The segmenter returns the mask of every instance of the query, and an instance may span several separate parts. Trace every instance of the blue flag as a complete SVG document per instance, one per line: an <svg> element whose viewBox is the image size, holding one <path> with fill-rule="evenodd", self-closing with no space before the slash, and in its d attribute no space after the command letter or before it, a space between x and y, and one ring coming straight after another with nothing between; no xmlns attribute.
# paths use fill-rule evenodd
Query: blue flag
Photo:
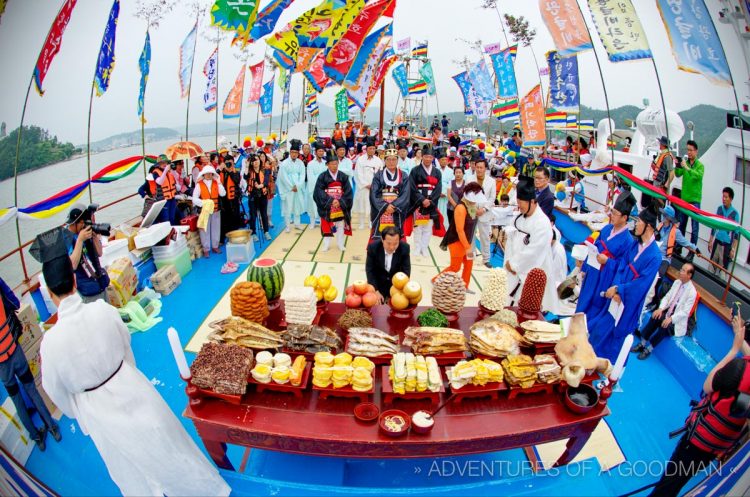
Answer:
<svg viewBox="0 0 750 497"><path fill-rule="evenodd" d="M549 106L559 111L570 113L579 113L579 79L577 57L575 54L564 58L556 51L550 51L547 55L549 70L550 90L549 95L550 101Z"/></svg>
<svg viewBox="0 0 750 497"><path fill-rule="evenodd" d="M256 41L273 31L282 13L295 0L273 0L270 4L265 7L258 15L254 24L250 32L250 38Z"/></svg>
<svg viewBox="0 0 750 497"><path fill-rule="evenodd" d="M259 101L261 113L264 117L270 117L272 113L273 97L274 87L274 83L275 75L273 75L271 79L266 83L263 86L262 94Z"/></svg>
<svg viewBox="0 0 750 497"><path fill-rule="evenodd" d="M498 83L498 97L503 99L514 98L518 96L517 85L514 68L514 57L509 49L505 49L495 54L490 56L497 79Z"/></svg>
<svg viewBox="0 0 750 497"><path fill-rule="evenodd" d="M489 72L483 60L481 60L468 70L469 79L477 94L480 98L486 101L492 101L496 99L495 89Z"/></svg>
<svg viewBox="0 0 750 497"><path fill-rule="evenodd" d="M469 102L469 95L472 90L472 85L468 78L467 72L465 71L452 77L454 80L456 82L460 89L462 93L464 104L464 113L467 115L471 115L472 113Z"/></svg>
<svg viewBox="0 0 750 497"><path fill-rule="evenodd" d="M407 78L406 67L402 64L400 64L394 68L392 72L392 75L401 93L401 96L404 97L408 96L409 91L409 87Z"/></svg>
<svg viewBox="0 0 750 497"><path fill-rule="evenodd" d="M114 0L108 19L103 38L97 62L97 66L94 80L97 96L102 96L108 88L110 81L111 74L114 68L115 62L115 42L116 30L120 8L120 0Z"/></svg>
<svg viewBox="0 0 750 497"><path fill-rule="evenodd" d="M144 114L145 91L150 69L151 57L150 35L147 30L145 42L142 52L139 59L139 66L141 74L140 85L140 89L138 101L138 114L144 124L146 122Z"/></svg>

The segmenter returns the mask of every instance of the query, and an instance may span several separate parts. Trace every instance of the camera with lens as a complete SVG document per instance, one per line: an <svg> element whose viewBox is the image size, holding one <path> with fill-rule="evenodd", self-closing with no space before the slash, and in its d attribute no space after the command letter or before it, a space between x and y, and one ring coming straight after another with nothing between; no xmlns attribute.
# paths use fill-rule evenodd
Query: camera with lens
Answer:
<svg viewBox="0 0 750 497"><path fill-rule="evenodd" d="M94 213L98 210L99 206L98 204L90 204L86 209L83 215L84 225L87 227L91 227L92 231L98 235L109 237L111 233L111 223L95 223L91 220Z"/></svg>
<svg viewBox="0 0 750 497"><path fill-rule="evenodd" d="M678 168L682 168L683 166L683 158L679 156L675 156L675 167Z"/></svg>

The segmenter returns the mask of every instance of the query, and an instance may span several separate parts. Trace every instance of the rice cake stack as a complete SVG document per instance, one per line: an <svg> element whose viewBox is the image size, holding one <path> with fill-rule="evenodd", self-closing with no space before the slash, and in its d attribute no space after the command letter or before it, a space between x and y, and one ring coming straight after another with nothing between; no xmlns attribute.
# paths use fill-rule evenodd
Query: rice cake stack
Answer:
<svg viewBox="0 0 750 497"><path fill-rule="evenodd" d="M240 395L244 394L247 386L247 380L251 370L253 359L253 353L248 349L235 345L229 345L212 342L208 342L203 345L191 367L192 383L199 388L208 389L220 394Z"/></svg>
<svg viewBox="0 0 750 497"><path fill-rule="evenodd" d="M537 376L540 382L549 384L559 382L561 375L561 369L554 356L550 354L539 354L534 357L534 363L537 369Z"/></svg>
<svg viewBox="0 0 750 497"><path fill-rule="evenodd" d="M301 324L308 325L312 324L317 314L317 300L314 289L310 287L291 287L284 290L285 314L287 323Z"/></svg>
<svg viewBox="0 0 750 497"><path fill-rule="evenodd" d="M533 363L532 358L526 355L508 355L501 363L505 374L504 376L506 380L510 385L517 386L524 388L530 388L535 384L537 377L537 370Z"/></svg>

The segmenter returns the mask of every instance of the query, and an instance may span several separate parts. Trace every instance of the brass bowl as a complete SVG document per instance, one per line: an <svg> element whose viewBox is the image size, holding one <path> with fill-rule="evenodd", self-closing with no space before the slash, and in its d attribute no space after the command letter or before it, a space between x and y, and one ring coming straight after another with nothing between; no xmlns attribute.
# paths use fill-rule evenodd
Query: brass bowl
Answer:
<svg viewBox="0 0 750 497"><path fill-rule="evenodd" d="M226 233L227 238L230 243L243 244L247 243L250 239L250 231L246 229L241 229L237 230L234 230Z"/></svg>

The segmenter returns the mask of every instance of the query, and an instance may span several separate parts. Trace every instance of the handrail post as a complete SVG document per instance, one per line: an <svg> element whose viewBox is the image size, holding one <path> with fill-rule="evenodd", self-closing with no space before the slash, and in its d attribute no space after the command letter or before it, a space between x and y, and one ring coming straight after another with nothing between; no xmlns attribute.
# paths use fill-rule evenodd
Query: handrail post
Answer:
<svg viewBox="0 0 750 497"><path fill-rule="evenodd" d="M20 234L20 225L18 215L16 217L16 230L18 247L18 251L20 255L22 269L24 277L23 283L28 283L30 279L29 278L24 257Z"/></svg>

